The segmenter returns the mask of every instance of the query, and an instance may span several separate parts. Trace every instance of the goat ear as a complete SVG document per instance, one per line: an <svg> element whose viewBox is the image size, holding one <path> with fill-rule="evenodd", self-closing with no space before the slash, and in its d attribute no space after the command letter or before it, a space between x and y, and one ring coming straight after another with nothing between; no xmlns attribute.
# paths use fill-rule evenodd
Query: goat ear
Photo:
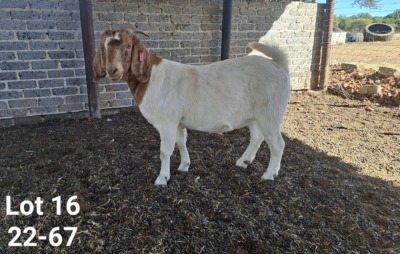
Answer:
<svg viewBox="0 0 400 254"><path fill-rule="evenodd" d="M147 82L150 78L150 55L146 48L144 46L142 42L134 36L132 36L133 48L131 63L131 69L132 73L136 78L139 82L143 83Z"/></svg>
<svg viewBox="0 0 400 254"><path fill-rule="evenodd" d="M100 44L96 51L93 64L94 76L94 81L97 81L106 76L106 61L105 57L104 46L101 44Z"/></svg>

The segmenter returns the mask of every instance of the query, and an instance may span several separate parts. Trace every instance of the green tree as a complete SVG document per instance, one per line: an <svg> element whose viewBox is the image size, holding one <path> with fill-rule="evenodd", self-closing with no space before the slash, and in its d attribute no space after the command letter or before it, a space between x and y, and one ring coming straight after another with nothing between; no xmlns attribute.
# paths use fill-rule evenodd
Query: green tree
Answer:
<svg viewBox="0 0 400 254"><path fill-rule="evenodd" d="M372 19L360 18L359 18L352 20L352 21L348 30L346 31L357 32L362 32L364 28L368 25L372 23Z"/></svg>
<svg viewBox="0 0 400 254"><path fill-rule="evenodd" d="M385 17L385 18L394 19L395 28L396 26L398 30L399 28L400 30L400 9L397 10L393 12L393 13L386 16Z"/></svg>
<svg viewBox="0 0 400 254"><path fill-rule="evenodd" d="M334 27L341 28L341 24L346 17L342 16L336 16L335 14L334 19Z"/></svg>
<svg viewBox="0 0 400 254"><path fill-rule="evenodd" d="M354 18L358 19L356 18L367 19L371 20L373 19L372 15L371 15L368 13L360 13L362 14L355 15Z"/></svg>
<svg viewBox="0 0 400 254"><path fill-rule="evenodd" d="M352 30L352 24L353 20L350 18L343 18L340 22L338 27L343 30L345 31L349 31Z"/></svg>
<svg viewBox="0 0 400 254"><path fill-rule="evenodd" d="M397 10L390 14L386 16L385 17L385 18L389 18L400 19L400 9Z"/></svg>
<svg viewBox="0 0 400 254"><path fill-rule="evenodd" d="M359 5L360 7L364 7L372 9L374 9L378 8L378 4L377 3L381 0L354 0L352 4L353 6L355 5Z"/></svg>
<svg viewBox="0 0 400 254"><path fill-rule="evenodd" d="M361 32L366 25L373 23L383 23L388 24L395 28L400 29L400 10L398 10L384 17L372 17L369 13L364 13L356 15L350 17L340 16L335 16L334 23L335 27L337 27L343 30L351 32Z"/></svg>
<svg viewBox="0 0 400 254"><path fill-rule="evenodd" d="M385 18L383 17L373 17L372 22L373 23L385 23L385 20L384 22Z"/></svg>

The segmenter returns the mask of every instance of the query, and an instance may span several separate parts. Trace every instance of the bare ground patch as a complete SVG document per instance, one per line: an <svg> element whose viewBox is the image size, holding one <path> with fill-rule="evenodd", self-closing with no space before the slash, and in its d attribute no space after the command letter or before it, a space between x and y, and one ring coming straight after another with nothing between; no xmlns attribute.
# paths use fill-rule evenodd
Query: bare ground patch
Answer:
<svg viewBox="0 0 400 254"><path fill-rule="evenodd" d="M260 177L265 170L269 155L267 147L263 144L253 164L246 170L239 171L233 166L248 144L248 130L240 130L221 135L189 132L188 146L192 161L189 174L178 173L179 158L176 151L172 159L172 176L167 188L159 188L153 185L160 166L158 133L133 109L125 110L116 116L89 123L85 121L54 121L35 126L14 127L0 130L0 253L275 253L346 253L350 252L400 253L400 190L399 131L400 113L397 108L387 108L366 102L344 100L334 96L310 93L293 93L283 130L286 146L280 177L274 182L261 181ZM24 227L33 226L43 234L58 226L77 226L78 232L71 247L52 248L47 241L38 241L38 247L22 248L6 247L12 236L6 232L12 226ZM39 196L45 200L43 208L44 216L5 216L5 195L11 195L16 204ZM55 208L50 199L59 195L66 197L77 195L81 210L78 216L55 215ZM374 110L365 111L367 106Z"/></svg>

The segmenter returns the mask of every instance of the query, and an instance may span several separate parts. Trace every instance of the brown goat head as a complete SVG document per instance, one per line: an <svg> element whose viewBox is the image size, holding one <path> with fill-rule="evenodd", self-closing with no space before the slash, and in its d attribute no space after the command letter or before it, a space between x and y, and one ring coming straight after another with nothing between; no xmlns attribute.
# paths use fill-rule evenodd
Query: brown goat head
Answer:
<svg viewBox="0 0 400 254"><path fill-rule="evenodd" d="M105 30L102 36L95 55L93 68L94 70L94 80L97 81L106 76L111 80L115 82L118 82L122 80L128 81L134 78L140 82L144 83L148 81L150 77L151 62L150 61L151 56L141 41L127 30Z"/></svg>

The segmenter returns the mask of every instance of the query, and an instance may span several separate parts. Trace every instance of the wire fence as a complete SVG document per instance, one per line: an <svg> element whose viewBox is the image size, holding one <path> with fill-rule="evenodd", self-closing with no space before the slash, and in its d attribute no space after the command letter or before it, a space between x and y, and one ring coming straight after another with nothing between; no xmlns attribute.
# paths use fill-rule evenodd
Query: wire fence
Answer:
<svg viewBox="0 0 400 254"><path fill-rule="evenodd" d="M349 63L358 65L361 69L379 69L379 67L386 67L398 69L400 72L400 34L395 34L392 40L388 41L370 42L354 42L333 44L332 47L330 63L332 64L345 63Z"/></svg>

